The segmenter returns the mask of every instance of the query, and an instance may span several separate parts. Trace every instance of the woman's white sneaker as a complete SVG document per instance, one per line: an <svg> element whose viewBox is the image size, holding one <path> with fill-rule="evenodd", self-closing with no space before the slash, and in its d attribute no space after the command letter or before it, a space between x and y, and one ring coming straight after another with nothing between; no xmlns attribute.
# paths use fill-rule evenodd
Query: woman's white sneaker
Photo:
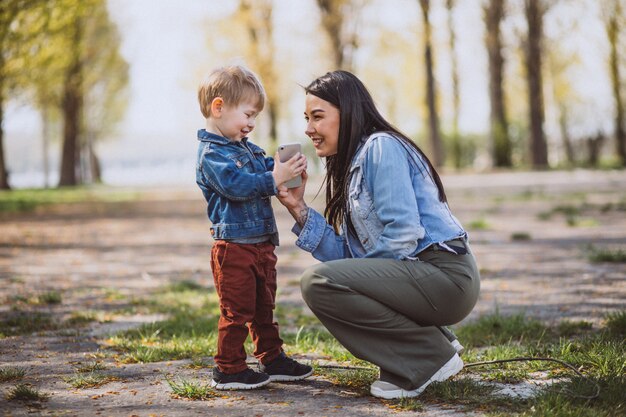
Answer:
<svg viewBox="0 0 626 417"><path fill-rule="evenodd" d="M379 398L388 399L408 398L415 397L421 394L425 389L429 385L433 382L441 382L446 380L460 372L462 369L464 364L458 354L456 354L447 362L421 386L413 390L406 390L391 383L380 380L375 381L370 388L370 393L374 396Z"/></svg>

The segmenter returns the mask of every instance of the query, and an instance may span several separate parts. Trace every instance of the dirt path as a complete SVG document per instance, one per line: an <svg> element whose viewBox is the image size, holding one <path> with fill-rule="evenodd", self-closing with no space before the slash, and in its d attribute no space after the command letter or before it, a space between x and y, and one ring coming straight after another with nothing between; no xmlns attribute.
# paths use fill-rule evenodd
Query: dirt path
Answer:
<svg viewBox="0 0 626 417"><path fill-rule="evenodd" d="M626 309L626 264L590 263L586 256L586 245L624 248L626 244L626 172L574 172L485 174L443 177L455 215L470 229L471 242L482 270L482 293L478 304L468 321L497 309L504 314L522 312L550 323L562 320L586 320L598 325L606 312ZM62 304L36 308L66 318L78 310L114 311L120 303L106 294L140 295L177 280L193 280L205 286L213 285L208 262L208 227L200 194L192 187L173 190L150 190L140 202L111 204L99 203L47 208L28 214L2 216L0 220L0 314L7 314L15 300L54 290L64 295ZM173 398L162 374L174 372L182 377L208 379L210 371L190 369L185 361L111 366L111 372L121 380L93 389L73 390L62 378L75 372L74 365L98 354L102 335L156 319L142 316L115 316L112 323L94 324L82 331L46 332L0 339L0 365L25 367L26 381L51 396L39 410L3 398L14 383L0 383L0 411L6 416L38 415L167 416L213 415L218 416L294 416L301 415L332 416L388 416L392 411L384 402L342 390L320 377L295 384L275 384L268 390L232 393L210 401L187 401ZM294 246L290 219L282 207L276 206L282 245L277 249L279 260L279 302L305 307L299 294L298 275L304 268L317 262ZM430 407L421 412L433 416L465 415L457 411ZM417 415L413 412L394 412L394 416ZM512 240L514 233L527 240ZM320 207L322 196L312 205ZM563 213L570 213L569 223Z"/></svg>

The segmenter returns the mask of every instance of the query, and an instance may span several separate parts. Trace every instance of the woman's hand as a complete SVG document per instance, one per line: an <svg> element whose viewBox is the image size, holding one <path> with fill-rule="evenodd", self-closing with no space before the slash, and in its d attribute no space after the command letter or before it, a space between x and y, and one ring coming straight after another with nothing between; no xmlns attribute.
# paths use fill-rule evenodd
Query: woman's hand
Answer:
<svg viewBox="0 0 626 417"><path fill-rule="evenodd" d="M308 207L304 200L304 194L308 177L307 171L302 171L301 175L302 181L302 185L299 187L291 188L281 185L278 188L278 192L277 196L279 200L288 210L292 216L300 226L303 226L308 215Z"/></svg>

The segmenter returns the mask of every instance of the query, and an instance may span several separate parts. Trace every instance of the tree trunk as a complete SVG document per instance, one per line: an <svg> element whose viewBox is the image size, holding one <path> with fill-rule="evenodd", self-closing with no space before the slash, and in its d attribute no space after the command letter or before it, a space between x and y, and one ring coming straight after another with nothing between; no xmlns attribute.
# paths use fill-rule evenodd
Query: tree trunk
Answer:
<svg viewBox="0 0 626 417"><path fill-rule="evenodd" d="M80 183L79 172L80 174L80 144L79 139L81 127L81 117L83 101L82 96L82 66L79 48L81 33L80 22L77 20L75 28L75 32L72 55L74 61L69 68L65 78L64 93L62 104L63 118L64 123L63 140L59 186L73 186Z"/></svg>
<svg viewBox="0 0 626 417"><path fill-rule="evenodd" d="M511 144L508 132L508 123L506 115L503 80L504 68L504 59L502 53L502 37L500 28L504 15L505 0L490 0L484 9L484 17L486 28L485 40L488 54L489 70L490 123L490 139L493 163L497 167L512 167Z"/></svg>
<svg viewBox="0 0 626 417"><path fill-rule="evenodd" d="M607 25L607 33L610 45L610 71L612 87L612 91L615 103L615 128L616 154L622 167L626 166L626 139L624 105L621 94L620 62L619 50L618 46L620 33L620 26L619 21L622 17L622 12L619 0L614 0L614 12L610 16Z"/></svg>
<svg viewBox="0 0 626 417"><path fill-rule="evenodd" d="M547 144L543 127L544 117L544 108L542 88L542 53L544 5L541 0L525 0L525 9L528 28L528 35L526 43L526 61L527 77L529 101L528 100L531 141L531 159L533 168L538 169L544 169L548 167L548 153Z"/></svg>
<svg viewBox="0 0 626 417"><path fill-rule="evenodd" d="M576 162L571 140L568 129L568 118L567 107L563 103L559 108L560 113L559 116L559 125L564 148L567 160L570 166L575 166Z"/></svg>
<svg viewBox="0 0 626 417"><path fill-rule="evenodd" d="M459 87L459 78L456 48L456 36L454 28L453 15L453 11L455 4L455 0L447 0L446 5L448 12L449 48L450 46L451 60L451 69L453 104L452 137L452 154L454 166L458 169L462 167L462 149L459 131L460 98Z"/></svg>
<svg viewBox="0 0 626 417"><path fill-rule="evenodd" d="M347 29L346 24L346 16L356 16L356 11L354 7L349 7L353 10L346 11L344 7L351 6L351 0L317 0L317 4L321 14L321 23L324 30L329 36L335 69L340 69L352 71L354 50L358 47L357 32L356 28Z"/></svg>
<svg viewBox="0 0 626 417"><path fill-rule="evenodd" d="M44 180L44 188L49 188L50 184L49 177L49 152L50 130L50 125L48 111L48 107L44 105L41 110L42 128L42 161Z"/></svg>
<svg viewBox="0 0 626 417"><path fill-rule="evenodd" d="M4 146L4 131L3 127L4 107L4 95L3 90L2 79L0 75L0 189L9 190L10 188L8 171L5 163ZM2 65L2 61L0 61L0 65Z"/></svg>
<svg viewBox="0 0 626 417"><path fill-rule="evenodd" d="M591 167L597 167L602 146L604 142L605 138L603 134L599 132L596 136L590 137L587 139L588 151L588 165Z"/></svg>
<svg viewBox="0 0 626 417"><path fill-rule="evenodd" d="M442 166L444 162L444 156L439 127L439 123L436 105L436 88L434 74L434 67L432 51L432 44L431 27L429 19L429 0L420 0L424 27L424 52L427 78L426 83L427 94L426 99L428 109L429 121L429 134L433 157L432 160L434 165L438 167Z"/></svg>

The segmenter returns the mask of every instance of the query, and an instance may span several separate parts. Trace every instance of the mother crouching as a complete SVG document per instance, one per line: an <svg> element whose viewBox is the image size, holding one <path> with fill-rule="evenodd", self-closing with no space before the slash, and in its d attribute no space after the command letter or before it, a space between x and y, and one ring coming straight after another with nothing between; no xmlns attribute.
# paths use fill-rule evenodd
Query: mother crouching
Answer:
<svg viewBox="0 0 626 417"><path fill-rule="evenodd" d="M468 244L466 231L450 211L440 177L424 153L409 139L380 115L367 89L357 77L346 71L334 71L316 79L306 87L305 109L306 133L312 141L318 156L326 158L326 205L324 216L307 206L304 197L307 175L303 173L303 186L295 188L280 187L278 197L297 222L292 230L298 237L296 244L322 262L306 270L301 279L303 297L310 308L335 338L355 356L380 367L380 378L370 386L372 396L388 399L418 396L431 382L447 380L464 368L458 352L463 348L454 335L443 326L458 323L471 312L479 296L480 279L475 259Z"/></svg>

